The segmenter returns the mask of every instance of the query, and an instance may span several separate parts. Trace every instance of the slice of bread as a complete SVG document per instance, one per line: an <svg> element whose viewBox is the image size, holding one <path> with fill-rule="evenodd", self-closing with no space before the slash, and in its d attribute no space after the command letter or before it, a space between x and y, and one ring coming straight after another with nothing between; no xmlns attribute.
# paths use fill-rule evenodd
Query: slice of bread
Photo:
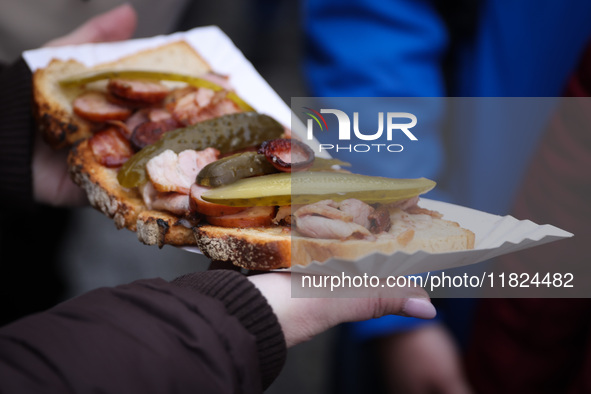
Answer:
<svg viewBox="0 0 591 394"><path fill-rule="evenodd" d="M356 239L350 240L318 239L293 235L283 227L269 228L231 229L207 225L194 227L197 245L204 254L214 260L227 261L244 268L254 270L265 270L291 267L293 265L307 265L314 261L321 262L334 258L353 260L374 253L392 254L396 252L405 252L410 253L420 250L432 253L446 252L473 249L475 240L475 233L461 227L458 223L422 214L407 214L403 224L398 222L386 233L381 234L373 241Z"/></svg>
<svg viewBox="0 0 591 394"><path fill-rule="evenodd" d="M291 237L284 227L227 228L209 225L198 225L194 229L196 244L204 255L215 261L224 261L251 270L267 270L291 267Z"/></svg>
<svg viewBox="0 0 591 394"><path fill-rule="evenodd" d="M390 231L378 235L376 241L360 240L349 240L345 241L296 237L292 238L292 264L307 265L313 261L323 262L331 258L335 258L347 260L355 260L373 253L380 253L388 255L398 252L412 253L420 250L431 253L437 253L473 249L475 240L475 233L461 227L458 223L434 217L429 218L429 225L425 225L425 215L419 214L409 214L403 226L394 225Z"/></svg>
<svg viewBox="0 0 591 394"><path fill-rule="evenodd" d="M154 48L144 50L112 62L104 63L92 67L88 67L78 61L53 59L47 67L39 69L33 74L33 96L34 114L46 141L54 148L60 148L72 145L76 141L90 137L92 133L92 124L73 113L72 104L73 99L83 91L84 87L71 87L65 88L59 84L60 80L93 71L118 70L137 70L169 72L192 76L198 76L212 70L209 65L187 42L179 41Z"/></svg>
<svg viewBox="0 0 591 394"><path fill-rule="evenodd" d="M206 223L196 223L169 213L148 209L137 189L128 189L121 186L117 179L117 169L103 166L96 160L87 138L93 135L92 124L75 115L72 108L72 100L83 91L83 87L65 88L58 83L62 79L91 71L129 69L175 72L186 75L198 76L211 71L209 66L194 49L184 42L176 42L158 48L142 51L114 62L103 64L89 68L74 60L54 60L47 68L36 71L33 80L36 117L48 142L54 147L71 147L68 158L69 169L72 179L86 191L91 205L113 220L117 228L136 232L139 240L148 245L198 246L204 254L214 260L231 262L235 265L254 270L265 270L288 267L294 264L306 265L313 261L324 261L332 257L355 259L372 252L392 253L398 251L412 252L421 249L430 252L439 252L473 248L474 234L449 221L423 214L410 214L406 220L394 225L388 234L380 235L375 241L359 240L345 241L309 238L293 235L289 228L279 226L241 229L213 226Z"/></svg>

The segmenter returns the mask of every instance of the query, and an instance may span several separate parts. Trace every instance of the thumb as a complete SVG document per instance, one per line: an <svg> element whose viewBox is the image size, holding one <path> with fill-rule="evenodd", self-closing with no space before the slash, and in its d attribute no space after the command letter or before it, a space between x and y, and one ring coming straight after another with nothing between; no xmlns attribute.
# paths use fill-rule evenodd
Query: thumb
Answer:
<svg viewBox="0 0 591 394"><path fill-rule="evenodd" d="M50 41L44 45L45 47L81 44L86 43L115 41L128 39L132 37L137 25L137 14L131 5L124 4L111 10L93 17L70 33L66 35Z"/></svg>

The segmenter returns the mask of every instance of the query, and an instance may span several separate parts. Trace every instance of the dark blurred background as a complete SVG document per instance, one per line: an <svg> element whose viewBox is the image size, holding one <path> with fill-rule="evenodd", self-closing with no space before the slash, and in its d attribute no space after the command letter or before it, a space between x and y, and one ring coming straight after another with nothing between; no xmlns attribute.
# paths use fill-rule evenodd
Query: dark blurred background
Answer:
<svg viewBox="0 0 591 394"><path fill-rule="evenodd" d="M289 105L290 97L305 95L306 90L302 75L300 71L303 40L300 19L299 1L287 0L248 0L244 1L226 0L207 2L193 2L187 13L180 23L179 30L187 30L197 26L212 25L217 25L230 37L235 44L253 64L258 71L284 100Z"/></svg>

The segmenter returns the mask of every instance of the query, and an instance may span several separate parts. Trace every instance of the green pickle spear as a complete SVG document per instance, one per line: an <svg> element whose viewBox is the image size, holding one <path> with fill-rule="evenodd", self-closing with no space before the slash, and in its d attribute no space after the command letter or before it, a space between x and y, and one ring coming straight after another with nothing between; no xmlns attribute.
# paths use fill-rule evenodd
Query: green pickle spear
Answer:
<svg viewBox="0 0 591 394"><path fill-rule="evenodd" d="M350 167L351 165L350 163L342 161L337 159L331 158L327 158L315 157L313 166L308 169L308 171L329 171L337 167Z"/></svg>
<svg viewBox="0 0 591 394"><path fill-rule="evenodd" d="M241 179L248 177L264 175L278 172L278 170L267 160L265 156L256 152L246 152L236 154L220 159L205 166L199 173L196 179L196 183L201 186L210 187L216 187L229 184Z"/></svg>
<svg viewBox="0 0 591 394"><path fill-rule="evenodd" d="M303 204L312 203L327 199L340 201L350 198L355 198L370 203L384 203L393 202L413 197L427 192L434 188L436 183L426 178L406 179L395 179L362 175L350 173L319 171L310 172L280 173L242 179L231 184L212 189L202 194L202 198L206 201L218 204L232 206L257 206Z"/></svg>
<svg viewBox="0 0 591 394"><path fill-rule="evenodd" d="M122 166L117 175L118 180L121 186L129 188L138 186L147 181L145 167L148 161L165 150L170 149L177 153L187 149L203 150L209 147L213 147L224 153L235 151L259 144L265 140L279 138L284 132L283 126L271 117L254 112L243 112L223 116L198 123L194 125L168 132L157 142L142 149L135 154Z"/></svg>
<svg viewBox="0 0 591 394"><path fill-rule="evenodd" d="M220 159L205 166L199 173L196 179L196 183L201 186L210 187L217 187L230 184L244 178L265 175L279 172L267 159L264 155L256 152L246 152L236 154ZM315 158L313 166L308 171L325 171L329 170L334 166L350 166L350 164L336 159Z"/></svg>

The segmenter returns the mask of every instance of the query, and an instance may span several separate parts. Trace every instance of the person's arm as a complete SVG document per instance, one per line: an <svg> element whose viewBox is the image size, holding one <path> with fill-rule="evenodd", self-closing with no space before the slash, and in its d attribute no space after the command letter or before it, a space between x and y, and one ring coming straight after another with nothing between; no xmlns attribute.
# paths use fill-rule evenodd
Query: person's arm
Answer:
<svg viewBox="0 0 591 394"><path fill-rule="evenodd" d="M0 329L0 392L91 392L193 392L198 388L201 392L236 393L259 392L270 384L279 372L285 360L286 347L298 344L342 322L358 320L395 313L428 319L434 317L435 310L422 288L399 288L375 298L363 299L291 299L289 274L263 274L248 278L232 270L215 270L185 275L169 283L161 279L142 280L112 288L100 288L58 305L47 311L24 318Z"/></svg>
<svg viewBox="0 0 591 394"><path fill-rule="evenodd" d="M244 392L257 392L273 378L283 362L285 344L294 345L342 322L367 319L388 314L401 314L431 319L436 312L423 289L397 289L386 298L360 299L291 299L289 276L279 274L259 275L247 281L241 274L226 272L191 274L170 283L160 280L145 280L114 288L102 288L65 302L47 311L20 320L0 329L0 383L7 392L29 391L42 387L44 391L63 392L65 388L75 391L99 391L103 388L117 388L116 392L162 392L162 388L184 389L223 392L234 392L242 386ZM33 186L27 182L28 190L48 191L38 187L52 182L35 183L39 167L32 164ZM31 151L32 136L26 133L29 142L28 161L23 165L29 173L31 156L36 160L40 151ZM63 204L62 195L34 193L36 198L53 196L53 200ZM47 171L47 177L59 176L63 175ZM14 162L9 162L7 167L16 166ZM278 332L285 336L284 342ZM249 283L254 283L260 292Z"/></svg>
<svg viewBox="0 0 591 394"><path fill-rule="evenodd" d="M140 392L144 393L191 392L198 388L202 392L260 392L277 376L285 360L286 350L283 333L272 310L260 292L244 276L232 271L210 271L183 276L170 283L160 279L143 280L112 288L101 288L56 306L48 311L19 320L0 330L0 392Z"/></svg>

